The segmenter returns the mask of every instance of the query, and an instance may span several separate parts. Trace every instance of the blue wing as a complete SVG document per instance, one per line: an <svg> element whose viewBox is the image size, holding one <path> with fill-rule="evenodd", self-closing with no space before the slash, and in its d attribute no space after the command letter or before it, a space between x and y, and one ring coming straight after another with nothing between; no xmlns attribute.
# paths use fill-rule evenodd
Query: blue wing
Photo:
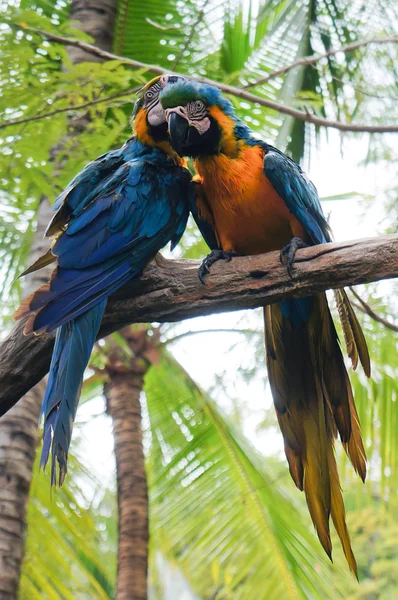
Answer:
<svg viewBox="0 0 398 600"><path fill-rule="evenodd" d="M74 186L59 210L64 211L63 222L67 218L63 225L58 220L57 229L65 227L51 250L57 257L57 267L54 271L50 282L32 295L21 307L16 316L20 318L29 313L33 313L26 330L40 331L44 330L51 331L86 311L120 287L129 279L139 274L150 259L171 240L176 243L185 229L188 213L188 188L191 177L189 171L164 160L164 155L157 161L157 150L150 155L122 162L116 169L107 174L102 185L98 182L96 195L91 190L89 200L83 191L87 181L83 178Z"/></svg>
<svg viewBox="0 0 398 600"><path fill-rule="evenodd" d="M60 232L65 225L70 219L72 211L82 210L86 206L98 195L117 169L127 161L129 157L134 158L134 152L136 148L136 143L134 139L127 141L123 147L100 156L86 165L71 181L65 189L56 199L53 208L56 213L47 228L46 235L51 236Z"/></svg>
<svg viewBox="0 0 398 600"><path fill-rule="evenodd" d="M317 191L314 185L306 176L297 164L279 150L267 144L265 147L264 170L266 176L271 183L290 211L298 220L304 228L313 244L319 244L331 241L331 230L324 216ZM312 304L310 298L301 298L282 302L281 305L284 316L290 319L297 325L308 320Z"/></svg>
<svg viewBox="0 0 398 600"><path fill-rule="evenodd" d="M268 179L293 215L295 216L304 228L314 245L331 241L331 230L324 216L316 188L313 184L306 176L297 164L281 152L272 146L266 145L266 152L264 160L264 172Z"/></svg>
<svg viewBox="0 0 398 600"><path fill-rule="evenodd" d="M41 463L44 467L52 449L51 482L55 484L57 459L59 466L59 481L61 485L66 474L68 450L84 372L101 323L108 296L127 281L140 273L148 261L169 241L176 245L186 226L189 208L188 194L191 177L189 171L178 166L161 151L139 144L133 138L119 150L106 154L91 163L76 176L55 202L56 212L46 233L57 238L51 251L58 261L49 283L44 285L22 304L15 316L19 318L30 315L24 331L50 331L58 328L48 382L42 408L45 419ZM33 270L43 265L40 261L33 264Z"/></svg>
<svg viewBox="0 0 398 600"><path fill-rule="evenodd" d="M41 412L44 417L43 445L40 464L44 468L47 463L50 451L52 449L51 480L52 485L56 485L56 458L59 465L59 484L62 485L67 469L67 459L69 446L71 441L73 424L77 409L84 372L89 360L92 349L96 339L106 305L106 298L88 311L57 329L55 344L45 394L43 400Z"/></svg>

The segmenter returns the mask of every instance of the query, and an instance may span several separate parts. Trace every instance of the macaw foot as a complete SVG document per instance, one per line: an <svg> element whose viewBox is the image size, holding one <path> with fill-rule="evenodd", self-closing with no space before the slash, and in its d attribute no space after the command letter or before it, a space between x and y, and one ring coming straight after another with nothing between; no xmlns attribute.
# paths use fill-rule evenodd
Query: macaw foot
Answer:
<svg viewBox="0 0 398 600"><path fill-rule="evenodd" d="M280 254L280 261L283 265L285 255L287 255L286 265L289 276L292 278L292 270L294 262L295 256L297 250L303 248L308 247L308 244L304 242L301 238L297 237L293 237L288 244L281 249Z"/></svg>
<svg viewBox="0 0 398 600"><path fill-rule="evenodd" d="M228 263L233 257L237 256L237 253L233 251L225 251L217 249L211 251L209 255L203 260L199 268L198 275L200 280L203 285L205 284L204 278L210 271L210 267L216 262L220 260L226 260Z"/></svg>

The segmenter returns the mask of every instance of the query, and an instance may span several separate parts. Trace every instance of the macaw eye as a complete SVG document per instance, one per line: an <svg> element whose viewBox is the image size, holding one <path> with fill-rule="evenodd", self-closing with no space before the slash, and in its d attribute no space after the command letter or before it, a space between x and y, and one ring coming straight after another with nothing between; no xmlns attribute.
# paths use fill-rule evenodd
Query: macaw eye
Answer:
<svg viewBox="0 0 398 600"><path fill-rule="evenodd" d="M198 110L196 111L203 109L205 106L203 102L199 100L197 101L196 101L194 106L195 110Z"/></svg>
<svg viewBox="0 0 398 600"><path fill-rule="evenodd" d="M146 94L146 98L150 99L154 96L154 92L150 91L149 90Z"/></svg>

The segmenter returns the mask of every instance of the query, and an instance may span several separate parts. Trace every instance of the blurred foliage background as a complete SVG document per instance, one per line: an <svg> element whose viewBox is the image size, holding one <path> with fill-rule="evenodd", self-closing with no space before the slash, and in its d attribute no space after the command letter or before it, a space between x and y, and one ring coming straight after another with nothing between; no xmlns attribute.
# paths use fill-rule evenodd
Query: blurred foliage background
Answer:
<svg viewBox="0 0 398 600"><path fill-rule="evenodd" d="M147 326L147 336L156 336L159 360L148 369L141 398L145 433L144 442L150 501L150 565L149 596L152 600L330 598L395 600L398 596L397 530L398 504L398 422L397 284L393 282L361 287L360 295L392 328L372 318L359 302L360 315L371 352L374 376L367 382L360 372L351 374L369 462L369 476L365 486L358 482L342 454L340 458L349 524L360 573L360 585L352 580L336 542L334 565L329 564L316 538L302 498L289 479L266 384L261 320L256 312L175 325ZM391 0L226 0L119 0L113 39L113 53L194 76L204 76L239 87L247 86L258 96L340 121L374 124L397 123L397 44L370 45L347 53L341 52L307 67L303 65L257 85L252 84L304 56L312 56L363 39L397 35L397 5ZM129 122L136 89L152 77L147 68L132 69L118 60L72 64L65 45L46 41L30 28L92 41L69 17L71 4L66 0L1 0L0 123L1 164L0 223L1 322L4 334L13 326L10 316L21 298L21 282L15 278L28 263L41 197L55 198L76 172L98 155L122 144L131 133ZM35 466L27 517L26 552L21 575L20 598L115 598L117 527L117 503L112 460L106 475L94 460L105 440L112 447L109 417L104 414L103 390L108 344L97 346L83 389L79 426L71 448L70 471L65 486L50 497L48 477ZM378 196L344 193L338 202L358 203L364 214L378 203L373 235L397 231L397 179L390 166L397 157L398 143L392 136L347 133L339 138L342 162L360 145L367 148L365 162L378 179ZM311 125L231 96L238 113L256 132L311 169L318 152L328 152L328 134ZM189 366L207 345L227 356L218 372L193 377ZM200 258L207 249L191 223L179 249L180 256ZM128 361L129 351L121 336L112 336L120 356ZM88 124L76 135L69 135L84 115Z"/></svg>

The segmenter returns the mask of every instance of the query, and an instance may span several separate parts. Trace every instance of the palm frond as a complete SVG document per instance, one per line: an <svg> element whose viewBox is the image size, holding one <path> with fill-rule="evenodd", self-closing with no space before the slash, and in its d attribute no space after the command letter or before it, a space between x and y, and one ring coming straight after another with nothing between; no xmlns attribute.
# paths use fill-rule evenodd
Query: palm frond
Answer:
<svg viewBox="0 0 398 600"><path fill-rule="evenodd" d="M248 442L237 433L212 402L172 358L166 355L161 364L148 372L145 387L150 428L149 433L148 475L150 491L151 533L152 544L180 567L195 590L204 597L231 597L235 599L324 598L332 597L332 570L314 535L308 518L292 499L287 470L275 469L271 460L261 459ZM345 575L339 578L338 586L344 590Z"/></svg>
<svg viewBox="0 0 398 600"><path fill-rule="evenodd" d="M368 499L372 494L378 496L384 504L395 509L398 505L398 385L398 342L396 333L388 329L383 325L376 322L366 315L359 314L367 340L372 363L372 380L367 380L360 371L350 374L367 454L369 463L368 487L369 491ZM386 303L371 293L368 301L380 315L385 315ZM368 502L366 496L362 494L358 496L358 505ZM374 286L369 286L369 290L375 290ZM346 458L342 457L343 464Z"/></svg>
<svg viewBox="0 0 398 600"><path fill-rule="evenodd" d="M27 518L28 525L25 555L22 571L20 587L20 600L26 600L39 597L48 600L58 599L71 600L78 598L89 598L93 600L109 600L114 597L115 563L114 556L108 554L98 526L101 519L99 510L93 511L78 483L84 481L86 487L99 485L74 456L69 462L70 474L64 486L50 494L48 479L39 468L39 460L36 461L30 495ZM106 552L107 559L103 560Z"/></svg>
<svg viewBox="0 0 398 600"><path fill-rule="evenodd" d="M119 0L116 26L114 40L114 49L116 53L152 64L171 67L188 34L190 21L196 17L199 10L197 3L189 1L182 3L177 0L149 0L145 2L130 2L126 0Z"/></svg>

